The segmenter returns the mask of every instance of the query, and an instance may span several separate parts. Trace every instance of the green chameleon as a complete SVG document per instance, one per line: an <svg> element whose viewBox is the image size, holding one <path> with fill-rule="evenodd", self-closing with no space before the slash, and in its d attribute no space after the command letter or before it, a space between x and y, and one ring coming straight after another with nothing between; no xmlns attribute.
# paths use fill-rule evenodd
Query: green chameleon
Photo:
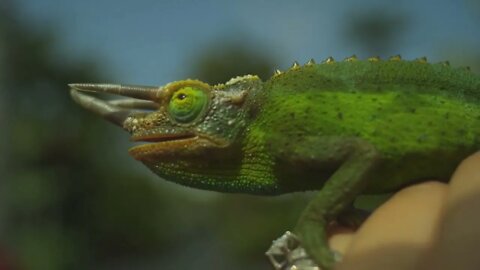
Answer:
<svg viewBox="0 0 480 270"><path fill-rule="evenodd" d="M312 60L303 66L296 63L286 72L276 71L274 76L265 82L251 75L234 78L224 84L212 86L197 80L182 80L158 87L100 84L71 84L71 93L74 100L84 107L121 126L130 133L133 141L146 142L130 149L129 153L163 178L183 185L215 191L270 195L309 190L319 190L301 215L293 231L310 258L324 269L332 269L336 258L327 245L326 225L342 216L355 215L351 204L359 194L392 192L413 183L429 179L448 180L460 161L480 148L480 78L465 69L453 69L447 63L429 64L424 57L408 62L395 55L385 62L376 57L361 61L353 56L338 63L330 57L318 65ZM121 95L131 98L106 101L84 92L97 92Z"/></svg>

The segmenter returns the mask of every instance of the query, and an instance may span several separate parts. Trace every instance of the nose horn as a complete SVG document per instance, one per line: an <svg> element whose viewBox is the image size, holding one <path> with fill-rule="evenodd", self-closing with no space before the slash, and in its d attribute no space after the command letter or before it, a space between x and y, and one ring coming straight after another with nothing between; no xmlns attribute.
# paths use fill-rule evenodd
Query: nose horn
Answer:
<svg viewBox="0 0 480 270"><path fill-rule="evenodd" d="M129 85L107 84L100 84L78 83L69 84L69 88L81 91L90 92L105 93L118 95L140 99L154 101L160 91L161 88L152 86L143 86Z"/></svg>
<svg viewBox="0 0 480 270"><path fill-rule="evenodd" d="M86 109L97 114L101 116L105 119L119 126L123 127L123 123L127 117L131 114L131 111L120 108L100 99L87 95L75 89L71 89L70 93L73 100Z"/></svg>
<svg viewBox="0 0 480 270"><path fill-rule="evenodd" d="M159 104L155 102L157 96L161 91L161 87L108 84L74 83L76 84L69 84L70 89L70 93L74 101L86 109L99 115L116 125L123 126L123 123L128 116L140 110L158 110ZM87 94L85 92L105 93L130 97L130 99L123 99L106 101Z"/></svg>

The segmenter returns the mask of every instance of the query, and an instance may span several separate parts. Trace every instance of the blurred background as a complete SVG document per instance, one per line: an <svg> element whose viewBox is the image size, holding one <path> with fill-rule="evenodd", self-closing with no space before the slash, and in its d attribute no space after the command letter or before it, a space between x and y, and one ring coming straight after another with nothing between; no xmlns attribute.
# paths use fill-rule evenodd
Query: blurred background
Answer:
<svg viewBox="0 0 480 270"><path fill-rule="evenodd" d="M407 60L426 55L432 62L449 60L453 66L470 66L473 72L480 73L480 0L384 1L267 1L257 0L229 1L215 0L139 1L91 0L0 0L0 269L100 269L270 269L264 253L273 239L292 227L311 194L295 194L269 198L194 190L164 181L128 156L129 138L122 130L83 110L71 101L66 84L74 82L107 82L158 85L186 78L197 78L210 83L223 82L234 76L251 73L268 80L275 68L287 69L295 59L303 63L312 57L320 61L329 56L339 59L355 54L361 58L377 55L384 57L400 54Z"/></svg>

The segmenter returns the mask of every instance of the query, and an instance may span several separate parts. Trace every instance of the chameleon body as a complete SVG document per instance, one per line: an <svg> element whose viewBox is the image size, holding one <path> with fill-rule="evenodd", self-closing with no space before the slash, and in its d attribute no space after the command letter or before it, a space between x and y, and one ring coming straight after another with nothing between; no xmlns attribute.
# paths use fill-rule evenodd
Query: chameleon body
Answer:
<svg viewBox="0 0 480 270"><path fill-rule="evenodd" d="M326 270L334 265L332 251L328 248L325 228L330 222L348 211L358 194L390 192L415 182L432 179L448 180L460 161L480 148L480 78L463 69L453 69L444 63L430 64L423 59L404 61L396 56L385 62L373 57L362 62L353 57L338 63L331 58L318 65L311 61L302 67L295 63L287 72L278 72L264 83L256 76L237 77L224 84L212 86L196 80L179 81L160 87L145 87L99 84L71 84L71 94L78 103L120 125L132 134L132 140L148 142L130 149L130 154L161 177L181 184L208 190L268 195L308 190L320 190L301 215L294 231L313 260ZM87 91L113 93L145 100L104 101L83 93Z"/></svg>

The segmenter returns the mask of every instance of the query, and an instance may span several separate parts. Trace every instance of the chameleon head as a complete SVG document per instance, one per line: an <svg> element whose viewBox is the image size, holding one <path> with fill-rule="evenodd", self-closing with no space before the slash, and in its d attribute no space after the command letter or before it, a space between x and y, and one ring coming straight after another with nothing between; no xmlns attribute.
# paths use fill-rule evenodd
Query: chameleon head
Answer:
<svg viewBox="0 0 480 270"><path fill-rule="evenodd" d="M250 76L245 76L232 81L224 85L211 86L198 80L187 80L175 82L166 85L159 90L155 102L159 104L159 108L153 112L145 113L134 113L127 117L123 123L123 127L132 134L132 141L144 141L149 143L136 146L129 150L130 154L135 158L142 161L155 160L176 160L183 155L190 156L207 151L207 149L220 148L224 149L235 143L245 124L247 114L245 103L249 90L259 82L258 77Z"/></svg>
<svg viewBox="0 0 480 270"><path fill-rule="evenodd" d="M169 180L187 185L212 189L209 181L229 181L225 175L234 175L235 163L241 163L241 148L243 132L251 116L248 103L250 94L261 88L261 80L256 76L248 75L235 78L224 84L212 86L197 80L186 80L174 82L161 87L155 87L97 84L71 84L71 94L75 101L86 108L121 126L130 133L133 141L142 143L131 148L129 152L134 158L142 162L159 175ZM131 97L130 99L105 101L83 93L87 91L115 94Z"/></svg>

